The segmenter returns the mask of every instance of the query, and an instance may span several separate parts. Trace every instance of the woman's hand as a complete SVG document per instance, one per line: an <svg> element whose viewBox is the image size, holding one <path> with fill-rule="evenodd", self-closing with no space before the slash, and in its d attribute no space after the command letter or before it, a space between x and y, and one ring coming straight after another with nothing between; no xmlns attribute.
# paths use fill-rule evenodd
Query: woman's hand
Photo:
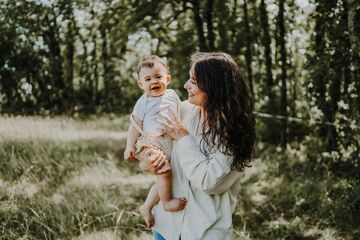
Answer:
<svg viewBox="0 0 360 240"><path fill-rule="evenodd" d="M163 124L164 124L165 129L165 133L171 137L172 139L176 140L176 141L185 136L189 135L189 133L187 129L183 124L176 116L174 112L169 110L170 116L171 117L163 115L165 114L160 113L160 114L162 118L157 120Z"/></svg>
<svg viewBox="0 0 360 240"><path fill-rule="evenodd" d="M155 174L161 174L170 171L171 169L170 165L164 153L160 150L152 148L150 148L143 153L145 154L141 154L141 160L146 162L151 163L150 168L148 164L146 164L146 169L141 169L143 170L150 173Z"/></svg>

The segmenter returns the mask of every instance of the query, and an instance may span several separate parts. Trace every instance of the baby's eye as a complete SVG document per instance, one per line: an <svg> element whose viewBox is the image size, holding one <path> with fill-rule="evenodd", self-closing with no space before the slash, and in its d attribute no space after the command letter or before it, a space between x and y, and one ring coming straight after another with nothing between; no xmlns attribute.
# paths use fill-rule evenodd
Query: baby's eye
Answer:
<svg viewBox="0 0 360 240"><path fill-rule="evenodd" d="M151 79L150 78L146 78L145 81L150 81Z"/></svg>
<svg viewBox="0 0 360 240"><path fill-rule="evenodd" d="M162 77L159 75L157 76L155 77L159 79Z"/></svg>

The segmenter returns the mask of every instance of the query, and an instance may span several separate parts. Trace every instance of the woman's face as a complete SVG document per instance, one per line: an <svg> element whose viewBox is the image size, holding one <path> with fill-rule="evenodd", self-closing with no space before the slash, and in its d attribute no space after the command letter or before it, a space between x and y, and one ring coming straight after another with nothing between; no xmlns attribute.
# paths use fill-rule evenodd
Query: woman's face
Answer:
<svg viewBox="0 0 360 240"><path fill-rule="evenodd" d="M207 98L207 93L198 87L197 81L196 81L194 72L194 68L195 64L193 64L190 70L189 74L189 78L187 82L185 83L184 87L188 92L188 101L193 104L198 106L203 107L204 104Z"/></svg>

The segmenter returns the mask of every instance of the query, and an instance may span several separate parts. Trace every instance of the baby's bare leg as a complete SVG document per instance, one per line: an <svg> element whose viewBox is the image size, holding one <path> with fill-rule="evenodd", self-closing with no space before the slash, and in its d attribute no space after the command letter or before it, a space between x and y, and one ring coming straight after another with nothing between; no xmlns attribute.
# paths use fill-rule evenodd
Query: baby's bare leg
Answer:
<svg viewBox="0 0 360 240"><path fill-rule="evenodd" d="M153 227L154 223L154 218L151 211L153 207L157 204L160 199L157 191L156 184L154 184L151 188L143 205L141 206L140 206L139 210L141 214L145 220L147 227L149 228Z"/></svg>
<svg viewBox="0 0 360 240"><path fill-rule="evenodd" d="M158 174L157 177L157 182L156 186L158 191L159 196L163 204L163 207L165 211L172 211L170 212L178 211L184 209L185 206L187 201L185 198L175 199L172 198L171 187L172 175L171 170L167 172L162 174Z"/></svg>

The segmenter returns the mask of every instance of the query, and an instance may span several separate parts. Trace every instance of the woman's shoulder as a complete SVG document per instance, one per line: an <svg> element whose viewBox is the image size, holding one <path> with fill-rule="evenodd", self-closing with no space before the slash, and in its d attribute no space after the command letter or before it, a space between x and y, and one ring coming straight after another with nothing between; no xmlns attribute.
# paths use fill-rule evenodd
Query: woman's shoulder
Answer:
<svg viewBox="0 0 360 240"><path fill-rule="evenodd" d="M199 108L199 107L193 104L192 104L187 100L183 101L182 100L181 105L182 111L186 112L189 111L194 111L194 110Z"/></svg>
<svg viewBox="0 0 360 240"><path fill-rule="evenodd" d="M198 107L190 103L186 100L187 101L182 101L180 104L180 109L181 119L188 119L189 117L194 115L194 112L198 110Z"/></svg>

